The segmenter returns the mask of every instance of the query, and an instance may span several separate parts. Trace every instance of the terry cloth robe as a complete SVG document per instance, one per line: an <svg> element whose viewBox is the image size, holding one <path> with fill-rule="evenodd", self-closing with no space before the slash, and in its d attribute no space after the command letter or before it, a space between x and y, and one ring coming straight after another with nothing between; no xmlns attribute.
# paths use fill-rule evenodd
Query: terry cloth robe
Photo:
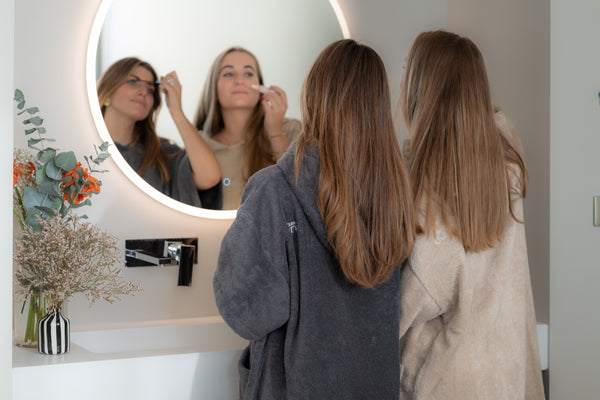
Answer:
<svg viewBox="0 0 600 400"><path fill-rule="evenodd" d="M534 309L528 264L524 225L510 216L502 240L496 247L478 253L468 252L456 238L449 238L444 227L439 225L435 235L417 237L413 252L403 270L401 289L401 317L400 328L402 355L401 399L454 400L544 399L536 330ZM523 221L522 200L518 194L512 198L514 214Z"/></svg>
<svg viewBox="0 0 600 400"><path fill-rule="evenodd" d="M141 177L153 187L162 193L176 200L192 206L202 207L198 191L193 178L193 173L189 159L185 150L181 149L175 144L163 138L160 138L161 148L167 155L168 166L170 171L171 177L169 182L163 184L158 166L149 167ZM143 146L139 143L134 146L127 146L116 143L117 148L123 157L133 169L137 172L142 164L144 152Z"/></svg>
<svg viewBox="0 0 600 400"><path fill-rule="evenodd" d="M297 399L308 400L397 399L399 395L399 346L398 335L399 267L390 280L374 289L366 289L349 283L342 272L327 238L327 232L316 205L316 191L320 164L315 153L306 156L297 184L294 175L295 143L276 165L261 170L249 180L236 218L223 240L214 281L214 291L218 308L226 323L238 334L251 341L240 361L240 399Z"/></svg>

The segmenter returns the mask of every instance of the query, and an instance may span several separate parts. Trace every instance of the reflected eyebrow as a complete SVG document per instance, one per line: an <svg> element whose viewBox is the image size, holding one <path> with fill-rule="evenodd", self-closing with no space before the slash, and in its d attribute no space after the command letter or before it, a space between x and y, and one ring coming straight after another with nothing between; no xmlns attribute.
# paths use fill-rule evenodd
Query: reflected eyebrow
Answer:
<svg viewBox="0 0 600 400"><path fill-rule="evenodd" d="M144 80L137 76L133 74L128 75L131 77L132 77L137 80L148 84L154 87L155 83L150 81Z"/></svg>
<svg viewBox="0 0 600 400"><path fill-rule="evenodd" d="M234 68L234 66L232 65L225 65L219 70L222 71L228 68ZM254 72L255 68L251 65L246 65L243 67L244 69L248 68L253 70Z"/></svg>

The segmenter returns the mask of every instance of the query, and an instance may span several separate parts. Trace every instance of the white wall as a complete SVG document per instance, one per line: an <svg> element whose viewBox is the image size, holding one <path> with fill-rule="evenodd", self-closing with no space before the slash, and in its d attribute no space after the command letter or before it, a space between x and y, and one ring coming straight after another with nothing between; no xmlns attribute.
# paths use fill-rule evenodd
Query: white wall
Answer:
<svg viewBox="0 0 600 400"><path fill-rule="evenodd" d="M12 168L12 156L13 138L11 134L13 127L13 110L12 99L14 66L13 62L14 40L14 0L4 0L0 5L0 52L4 61L0 65L0 129L4 143L0 151L0 165L3 172L0 176L0 209L4 215L2 221L10 221L12 217L12 182L9 187L10 178L9 172ZM0 326L0 398L5 399L11 398L12 390L12 324L8 322L12 320L12 266L10 261L12 257L12 227L4 222L0 228L0 252L3 256L4 262L0 263L0 321L4 322Z"/></svg>
<svg viewBox="0 0 600 400"><path fill-rule="evenodd" d="M351 37L364 44L371 46L379 53L385 64L389 82L396 127L400 140L403 140L408 137L401 111L397 107L400 91L401 74L405 56L414 37L424 30L442 29L446 27L446 0L402 0L398 1L372 0L367 2L359 0L338 0L348 22Z"/></svg>
<svg viewBox="0 0 600 400"><path fill-rule="evenodd" d="M550 392L552 399L586 399L599 398L600 382L598 378L600 317L598 310L600 299L598 284L600 280L600 228L592 226L592 197L600 194L600 158L597 153L600 146L600 108L598 94L600 90L600 53L598 45L598 19L600 15L600 3L596 0L551 0L551 64L550 199Z"/></svg>

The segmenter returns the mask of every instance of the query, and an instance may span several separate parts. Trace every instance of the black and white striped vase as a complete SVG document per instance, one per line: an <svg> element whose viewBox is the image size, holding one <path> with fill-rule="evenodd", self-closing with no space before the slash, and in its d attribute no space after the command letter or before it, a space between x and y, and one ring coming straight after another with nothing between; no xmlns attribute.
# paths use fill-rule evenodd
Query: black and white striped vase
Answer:
<svg viewBox="0 0 600 400"><path fill-rule="evenodd" d="M69 319L62 316L60 309L54 309L49 311L47 315L38 322L38 351L43 354L54 355L59 354L63 354L69 351L70 345L70 323Z"/></svg>

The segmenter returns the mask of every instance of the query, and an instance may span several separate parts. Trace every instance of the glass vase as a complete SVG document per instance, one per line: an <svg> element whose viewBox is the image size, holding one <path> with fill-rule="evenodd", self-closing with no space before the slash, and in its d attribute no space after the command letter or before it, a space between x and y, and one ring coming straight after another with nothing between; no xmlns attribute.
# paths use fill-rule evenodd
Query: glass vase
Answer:
<svg viewBox="0 0 600 400"><path fill-rule="evenodd" d="M17 341L16 345L22 347L28 347L33 348L37 347L38 335L38 322L46 315L47 311L48 299L46 295L41 294L39 290L33 290L26 301L27 307L27 317L25 325L25 332L21 341Z"/></svg>

